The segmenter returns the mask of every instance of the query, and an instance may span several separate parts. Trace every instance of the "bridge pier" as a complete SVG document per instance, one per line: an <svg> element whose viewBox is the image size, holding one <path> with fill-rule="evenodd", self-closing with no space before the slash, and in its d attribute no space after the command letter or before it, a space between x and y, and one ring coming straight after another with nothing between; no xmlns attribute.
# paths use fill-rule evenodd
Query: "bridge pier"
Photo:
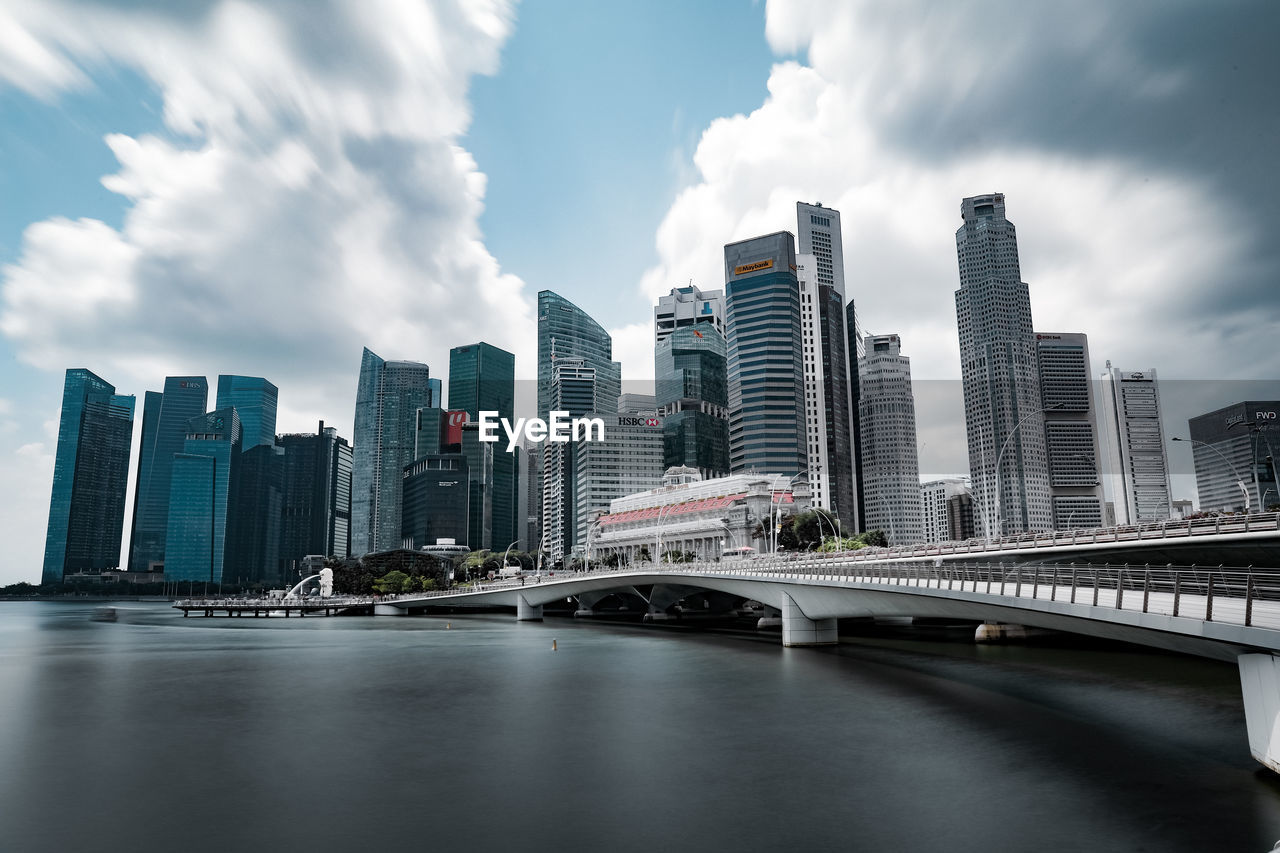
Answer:
<svg viewBox="0 0 1280 853"><path fill-rule="evenodd" d="M772 628L781 628L782 624L781 611L768 605L763 605L763 615L758 619L756 624L757 630Z"/></svg>
<svg viewBox="0 0 1280 853"><path fill-rule="evenodd" d="M517 598L517 612L516 617L517 621L542 621L543 617L543 605L530 605L523 594L519 594Z"/></svg>
<svg viewBox="0 0 1280 853"><path fill-rule="evenodd" d="M1248 737L1251 753L1256 760L1275 772L1280 772L1280 658L1271 654L1243 654L1237 658L1240 674Z"/></svg>
<svg viewBox="0 0 1280 853"><path fill-rule="evenodd" d="M806 617L790 595L784 592L781 610L783 643L784 647L823 645L829 645L838 643L837 619L833 618L816 620Z"/></svg>
<svg viewBox="0 0 1280 853"><path fill-rule="evenodd" d="M374 603L374 616L407 616L407 609L387 604Z"/></svg>

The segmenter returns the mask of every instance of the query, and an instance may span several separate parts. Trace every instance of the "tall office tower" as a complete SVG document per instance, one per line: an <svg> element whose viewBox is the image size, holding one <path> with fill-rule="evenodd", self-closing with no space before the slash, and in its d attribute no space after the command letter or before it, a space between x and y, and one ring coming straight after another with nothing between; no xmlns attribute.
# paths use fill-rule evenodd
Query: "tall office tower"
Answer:
<svg viewBox="0 0 1280 853"><path fill-rule="evenodd" d="M443 408L445 404L442 382L439 378L429 378L427 383L429 395L429 406L436 408Z"/></svg>
<svg viewBox="0 0 1280 853"><path fill-rule="evenodd" d="M800 317L800 297L793 237L789 232L779 232L726 245L725 254L730 470L736 473L752 470L791 476L808 471L805 433L803 389L803 353Z"/></svg>
<svg viewBox="0 0 1280 853"><path fill-rule="evenodd" d="M119 567L135 397L115 394L115 387L86 369L67 369L65 376L42 575L43 583L60 583L67 572Z"/></svg>
<svg viewBox="0 0 1280 853"><path fill-rule="evenodd" d="M654 312L655 320L655 344L660 343L677 329L700 323L711 323L723 338L725 333L724 296L721 290L702 291L691 284L685 287L673 288L668 295L660 297Z"/></svg>
<svg viewBox="0 0 1280 853"><path fill-rule="evenodd" d="M430 453L419 458L404 470L404 498L402 547L415 550L435 544L441 539L450 539L459 544L467 544L469 539L470 480L466 455L460 453Z"/></svg>
<svg viewBox="0 0 1280 853"><path fill-rule="evenodd" d="M282 580L299 580L298 572L303 566L304 558L310 555L323 555L346 559L350 551L350 522L352 463L352 449L348 442L321 421L316 433L287 434L277 437L277 443L284 451L282 480L283 498L282 521L280 537L279 572Z"/></svg>
<svg viewBox="0 0 1280 853"><path fill-rule="evenodd" d="M352 554L356 556L400 547L401 539L401 506L403 471L414 459L418 409L430 407L429 368L425 364L407 361L385 361L365 347L363 352L355 410L352 485Z"/></svg>
<svg viewBox="0 0 1280 853"><path fill-rule="evenodd" d="M221 582L226 564L228 537L235 538L229 524L233 497L236 493L241 462L241 428L236 410L229 407L190 419L182 451L173 457L166 546L165 576L167 580Z"/></svg>
<svg viewBox="0 0 1280 853"><path fill-rule="evenodd" d="M798 263L809 285L801 290L809 293L810 317L807 325L813 341L806 353L806 384L812 385L822 422L819 437L821 465L810 459L810 468L821 481L821 489L814 487L815 500L851 525L857 522L856 437L856 408L850 364L850 344L858 338L846 315L842 238L839 212L821 205L796 202L798 255L811 259ZM813 424L809 424L809 445L814 446ZM811 370L810 356L818 370Z"/></svg>
<svg viewBox="0 0 1280 853"><path fill-rule="evenodd" d="M819 203L796 202L798 254L815 255L818 285L832 287L841 298L841 305L846 292L843 263L843 251L840 212L831 208L824 207Z"/></svg>
<svg viewBox="0 0 1280 853"><path fill-rule="evenodd" d="M568 550L576 541L576 518L574 514L576 483L576 453L572 442L547 442L542 445L542 546L552 562L564 559ZM616 406L616 394L600 388L597 382L597 371L582 358L557 357L546 399L550 411L567 412L570 418L597 412L597 403L608 404L611 399Z"/></svg>
<svg viewBox="0 0 1280 853"><path fill-rule="evenodd" d="M1276 458L1273 451L1280 442L1280 430L1277 426L1280 401L1244 401L1189 420L1199 504L1201 511L1232 510L1266 511L1280 503L1276 474Z"/></svg>
<svg viewBox="0 0 1280 853"><path fill-rule="evenodd" d="M963 224L955 233L961 286L955 293L956 301L970 468L976 496L984 508L983 515L991 519L990 534L1049 529L1052 525L1049 479L1028 285L1021 281L1015 226L1005 218L1005 198L1001 193L965 198L961 209Z"/></svg>
<svg viewBox="0 0 1280 853"><path fill-rule="evenodd" d="M1094 395L1088 348L1087 336L1081 333L1037 333L1035 337L1038 373L1045 430L1045 443L1049 466L1053 526L1055 530L1088 529L1104 526L1104 499L1101 481Z"/></svg>
<svg viewBox="0 0 1280 853"><path fill-rule="evenodd" d="M241 585L261 585L274 586L287 578L281 571L280 551L283 519L283 501L284 449L274 443L257 445L241 452L235 490L230 501L230 521L223 575L225 580Z"/></svg>
<svg viewBox="0 0 1280 853"><path fill-rule="evenodd" d="M604 424L604 440L576 442L574 513L575 517L575 548L583 550L589 543L587 538L599 534L592 531L592 523L600 514L607 514L612 500L662 486L664 467L664 440L662 422L654 415L603 414L591 416L601 418Z"/></svg>
<svg viewBox="0 0 1280 853"><path fill-rule="evenodd" d="M901 355L899 335L866 336L865 342L866 354L859 367L861 436L863 457L865 528L883 530L892 544L923 542L924 532L918 463L916 423L909 359Z"/></svg>
<svg viewBox="0 0 1280 853"><path fill-rule="evenodd" d="M861 531L865 529L862 523L865 516L862 488L863 478L861 448L860 404L859 363L865 355L865 346L854 300L849 300L845 308L845 318L846 336L849 342L846 361L850 392L851 429L850 452L852 460L853 515L846 520L851 529Z"/></svg>
<svg viewBox="0 0 1280 853"><path fill-rule="evenodd" d="M679 328L658 341L655 348L656 406L662 422L665 467L685 466L697 469L704 479L726 476L729 470L728 375L726 346L724 338L711 321Z"/></svg>
<svg viewBox="0 0 1280 853"><path fill-rule="evenodd" d="M276 386L264 378L233 375L219 375L215 409L236 408L243 432L242 453L258 445L274 444L278 401L278 390Z"/></svg>
<svg viewBox="0 0 1280 853"><path fill-rule="evenodd" d="M952 541L963 541L975 538L977 529L975 511L975 505L971 491L966 489L947 498L948 538Z"/></svg>
<svg viewBox="0 0 1280 853"><path fill-rule="evenodd" d="M1144 371L1123 371L1113 368L1108 360L1101 384L1101 421L1107 471L1108 495L1114 505L1116 523L1121 525L1166 520L1172 515L1169 470L1163 433L1157 376L1155 369Z"/></svg>
<svg viewBox="0 0 1280 853"><path fill-rule="evenodd" d="M486 549L491 550L504 548L514 539L507 539L500 543L496 539L494 519L495 513L495 480L496 458L501 455L506 457L505 446L496 442L480 442L478 422L462 424L460 449L468 464L469 489L468 532L465 542L474 550Z"/></svg>
<svg viewBox="0 0 1280 853"><path fill-rule="evenodd" d="M817 264L813 254L797 254L796 270L801 300L801 325L804 379L804 415L808 462L809 484L814 505L828 510L832 508L829 473L834 473L828 457L827 404L824 393L824 369L827 365L822 352L816 272Z"/></svg>
<svg viewBox="0 0 1280 853"><path fill-rule="evenodd" d="M970 496L970 486L968 477L952 476L923 483L920 488L921 492L923 531L922 541L928 543L955 541L957 537L952 529L951 516L952 498L962 495ZM968 534L959 538L967 538L972 535L971 524Z"/></svg>
<svg viewBox="0 0 1280 853"><path fill-rule="evenodd" d="M129 565L129 571L146 571L163 569L171 480L174 455L183 451L188 421L206 412L208 400L208 383L204 376L166 377L163 393L147 391L145 397L139 457L136 476Z"/></svg>
<svg viewBox="0 0 1280 853"><path fill-rule="evenodd" d="M603 328L577 306L552 291L545 290L538 293L538 417L545 420L552 409L550 405L554 370L557 359L581 358L585 367L593 369L598 390L599 406L588 410L609 413L616 412L617 399L621 392L620 363L612 361L612 339Z"/></svg>
<svg viewBox="0 0 1280 853"><path fill-rule="evenodd" d="M449 408L456 411L465 411L474 422L480 411L498 412L498 417L514 422L514 354L482 342L450 349ZM492 456L492 487L489 495L492 511L491 545L483 547L505 548L509 543L523 540L522 522L518 515L519 483L518 448L508 452L505 441L488 445Z"/></svg>

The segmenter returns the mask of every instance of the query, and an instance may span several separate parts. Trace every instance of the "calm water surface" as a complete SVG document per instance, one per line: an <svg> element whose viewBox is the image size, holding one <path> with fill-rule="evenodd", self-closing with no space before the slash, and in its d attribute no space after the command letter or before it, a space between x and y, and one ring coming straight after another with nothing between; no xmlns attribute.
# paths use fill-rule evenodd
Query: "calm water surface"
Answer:
<svg viewBox="0 0 1280 853"><path fill-rule="evenodd" d="M517 624L509 615L413 618L185 619L164 604L124 603L117 623L91 622L92 604L0 603L0 851L476 850L1265 851L1280 837L1280 783L1249 757L1235 666L1111 646L982 646L930 632L873 632L831 649L781 649L777 639L562 620Z"/></svg>

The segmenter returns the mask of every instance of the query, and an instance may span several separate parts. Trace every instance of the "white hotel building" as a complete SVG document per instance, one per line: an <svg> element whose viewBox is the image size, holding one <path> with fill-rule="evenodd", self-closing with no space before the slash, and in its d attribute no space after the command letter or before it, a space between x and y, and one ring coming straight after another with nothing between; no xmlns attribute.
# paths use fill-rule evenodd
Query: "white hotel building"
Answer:
<svg viewBox="0 0 1280 853"><path fill-rule="evenodd" d="M641 548L653 559L659 550L694 553L700 559L717 559L724 550L748 547L762 553L772 549L768 541L771 521L781 514L799 513L810 508L809 490L803 480L796 484L794 493L785 474L745 473L702 481L696 469L681 467L668 469L661 487L610 501L609 511L592 523L586 542L592 563L615 553L627 564L642 560Z"/></svg>

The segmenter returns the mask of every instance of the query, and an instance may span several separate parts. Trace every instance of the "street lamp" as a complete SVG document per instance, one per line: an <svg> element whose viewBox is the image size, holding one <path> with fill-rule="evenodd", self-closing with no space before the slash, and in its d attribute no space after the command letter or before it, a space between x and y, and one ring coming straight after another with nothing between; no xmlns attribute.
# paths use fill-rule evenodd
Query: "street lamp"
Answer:
<svg viewBox="0 0 1280 853"><path fill-rule="evenodd" d="M600 524L600 519L598 518L589 524L587 531L586 542L586 547L584 557L584 571L589 573L590 569L591 542L593 529L598 531Z"/></svg>
<svg viewBox="0 0 1280 853"><path fill-rule="evenodd" d="M1185 442L1206 447L1214 452L1227 463L1236 479L1236 483L1244 497L1245 514L1248 514L1251 510L1250 496L1248 487L1236 468L1229 458L1213 445L1199 440L1177 437L1171 437L1171 441Z"/></svg>
<svg viewBox="0 0 1280 853"><path fill-rule="evenodd" d="M655 534L656 540L656 552L652 560L657 568L661 561L661 553L662 541L661 536L663 520L665 515L678 504L666 504L660 508Z"/></svg>
<svg viewBox="0 0 1280 853"><path fill-rule="evenodd" d="M1060 408L1064 403L1056 403L1037 410L1023 417L1015 426L1006 438L997 456L995 467L995 510L994 517L995 525L1002 533L1001 520L1001 499L1000 476L1002 458L1005 451L1021 426L1029 420L1050 410ZM990 543L990 533L988 529L987 542Z"/></svg>
<svg viewBox="0 0 1280 853"><path fill-rule="evenodd" d="M500 569L499 576L501 576L502 572L507 566L507 560L510 549L520 540L516 540L508 545L504 553Z"/></svg>
<svg viewBox="0 0 1280 853"><path fill-rule="evenodd" d="M780 493L790 492L795 482L802 477L808 478L808 471L801 471L789 479L785 489L771 489L770 523L773 537L771 553L776 554L778 547L778 536L780 532L781 514L781 500L777 501L776 510L773 498Z"/></svg>

